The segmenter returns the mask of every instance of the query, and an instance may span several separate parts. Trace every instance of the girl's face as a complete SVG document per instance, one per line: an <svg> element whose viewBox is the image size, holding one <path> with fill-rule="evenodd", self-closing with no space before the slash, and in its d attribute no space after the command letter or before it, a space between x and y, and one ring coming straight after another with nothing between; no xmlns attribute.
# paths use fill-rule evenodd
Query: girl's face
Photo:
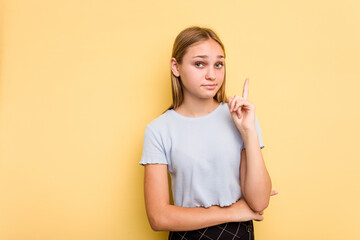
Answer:
<svg viewBox="0 0 360 240"><path fill-rule="evenodd" d="M207 40L195 43L188 48L184 56L181 64L176 65L176 60L172 58L172 69L175 76L180 76L183 86L184 94L184 98L194 97L197 98L213 98L223 83L225 74L225 64L224 53L220 45L213 39Z"/></svg>

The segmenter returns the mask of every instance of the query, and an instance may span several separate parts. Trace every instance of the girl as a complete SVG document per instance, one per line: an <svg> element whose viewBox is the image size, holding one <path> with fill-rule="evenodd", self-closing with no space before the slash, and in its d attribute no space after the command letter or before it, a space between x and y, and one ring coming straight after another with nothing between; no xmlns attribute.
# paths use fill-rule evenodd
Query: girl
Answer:
<svg viewBox="0 0 360 240"><path fill-rule="evenodd" d="M263 146L260 127L255 112L255 106L247 100L249 80L245 80L242 97L236 95L227 99L225 92L225 52L223 44L215 32L207 28L191 27L180 32L174 43L171 61L170 60L173 103L163 114L147 125L144 136L143 152L140 164L145 166L145 202L147 215L152 229L156 231L170 231L168 239L254 239L252 220L263 221L263 210L268 206L270 196L277 193L271 191L271 181L260 150ZM167 172L170 171L174 204L170 205Z"/></svg>

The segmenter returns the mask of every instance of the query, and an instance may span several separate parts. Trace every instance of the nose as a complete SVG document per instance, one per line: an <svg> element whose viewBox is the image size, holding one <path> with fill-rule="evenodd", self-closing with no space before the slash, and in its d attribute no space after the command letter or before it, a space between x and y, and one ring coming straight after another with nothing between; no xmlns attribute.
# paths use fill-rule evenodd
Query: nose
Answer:
<svg viewBox="0 0 360 240"><path fill-rule="evenodd" d="M216 76L215 71L213 67L209 67L209 68L206 74L206 79L209 80L215 80L216 78Z"/></svg>

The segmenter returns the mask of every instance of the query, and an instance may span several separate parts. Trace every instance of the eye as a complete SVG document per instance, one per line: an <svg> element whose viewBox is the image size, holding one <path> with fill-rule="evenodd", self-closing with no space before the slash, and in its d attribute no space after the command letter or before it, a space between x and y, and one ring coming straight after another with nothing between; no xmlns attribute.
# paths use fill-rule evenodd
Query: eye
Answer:
<svg viewBox="0 0 360 240"><path fill-rule="evenodd" d="M219 68L223 67L223 63L221 62L218 63L217 62L215 66L218 68Z"/></svg>
<svg viewBox="0 0 360 240"><path fill-rule="evenodd" d="M195 65L197 67L203 67L203 63L201 62L196 62Z"/></svg>

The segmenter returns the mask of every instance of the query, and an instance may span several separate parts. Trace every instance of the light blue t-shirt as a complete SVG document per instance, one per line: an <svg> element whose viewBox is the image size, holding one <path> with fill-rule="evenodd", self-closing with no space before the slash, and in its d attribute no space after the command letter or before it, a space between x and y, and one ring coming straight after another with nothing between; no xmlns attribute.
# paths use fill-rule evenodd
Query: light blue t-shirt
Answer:
<svg viewBox="0 0 360 240"><path fill-rule="evenodd" d="M167 164L171 177L174 204L177 206L188 207L209 207L213 205L224 206L228 206L236 202L242 197L240 183L240 171L241 151L244 147L244 143L240 133L233 122L227 103L220 103L218 107L208 115L194 118L181 115L172 109L167 111L147 125L144 136L143 148L143 152L140 164ZM258 135L260 147L264 147L261 134L261 130L256 115L255 117L255 125Z"/></svg>

